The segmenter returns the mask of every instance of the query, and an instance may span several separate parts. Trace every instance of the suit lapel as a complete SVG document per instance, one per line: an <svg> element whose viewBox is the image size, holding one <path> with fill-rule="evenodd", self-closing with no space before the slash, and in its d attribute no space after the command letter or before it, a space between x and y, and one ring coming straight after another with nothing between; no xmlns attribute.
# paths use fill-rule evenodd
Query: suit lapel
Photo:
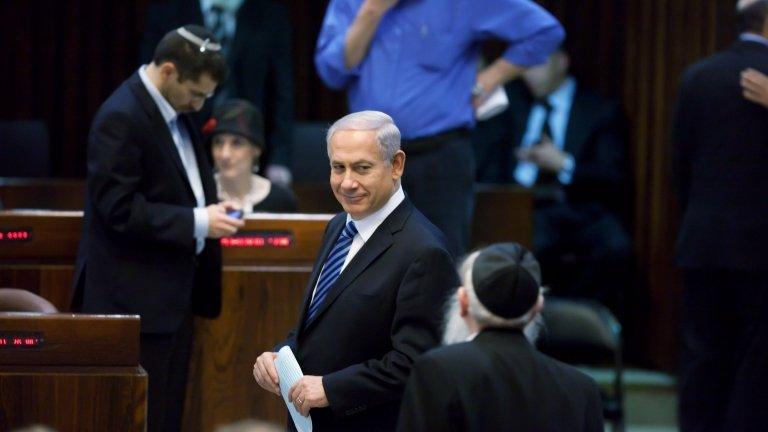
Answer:
<svg viewBox="0 0 768 432"><path fill-rule="evenodd" d="M323 314L338 297L343 292L379 257L394 243L394 234L401 230L412 211L412 203L406 198L381 224L374 233L353 258L330 289L323 303L318 310L313 322L307 323L306 328L310 328L317 322L322 319ZM331 243L331 248L338 236L338 232ZM313 274L313 281L318 277ZM330 252L326 250L325 255ZM324 256L322 262L326 261ZM302 323L304 317L302 312Z"/></svg>
<svg viewBox="0 0 768 432"><path fill-rule="evenodd" d="M159 109L141 80L137 71L130 79L130 88L136 96L149 118L151 127L150 135L158 138L158 144L172 162L175 167L177 172L181 177L186 187L187 192L194 201L194 194L178 151L173 140L171 133Z"/></svg>

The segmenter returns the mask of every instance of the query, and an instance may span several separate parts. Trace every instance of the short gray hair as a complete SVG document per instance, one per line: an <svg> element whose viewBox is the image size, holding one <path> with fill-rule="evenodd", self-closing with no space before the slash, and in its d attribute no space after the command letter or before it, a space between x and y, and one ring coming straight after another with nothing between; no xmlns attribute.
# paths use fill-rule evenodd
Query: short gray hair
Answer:
<svg viewBox="0 0 768 432"><path fill-rule="evenodd" d="M342 130L365 131L376 131L382 160L391 164L395 154L400 150L401 135L399 130L390 116L381 111L362 111L349 114L336 121L328 130L326 136L328 158L331 159L331 150L330 145L332 136L338 131Z"/></svg>

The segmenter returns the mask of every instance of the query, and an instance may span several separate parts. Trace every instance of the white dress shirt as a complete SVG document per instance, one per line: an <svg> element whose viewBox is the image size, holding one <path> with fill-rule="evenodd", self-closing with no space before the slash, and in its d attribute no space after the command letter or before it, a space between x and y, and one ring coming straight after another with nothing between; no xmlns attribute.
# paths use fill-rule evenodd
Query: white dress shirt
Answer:
<svg viewBox="0 0 768 432"><path fill-rule="evenodd" d="M205 206L205 197L198 165L192 145L190 136L184 124L178 119L178 114L150 80L145 71L147 65L142 65L138 72L142 82L159 109L168 127L181 160L186 172L189 183L196 199L197 206L193 209L194 219L194 228L193 235L196 240L196 252L200 253L204 247L209 225L209 218Z"/></svg>

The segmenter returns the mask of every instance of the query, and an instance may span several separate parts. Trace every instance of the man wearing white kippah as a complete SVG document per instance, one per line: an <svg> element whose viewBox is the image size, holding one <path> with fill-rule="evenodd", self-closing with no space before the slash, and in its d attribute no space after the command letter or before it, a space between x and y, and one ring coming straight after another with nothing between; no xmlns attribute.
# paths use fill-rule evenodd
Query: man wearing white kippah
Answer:
<svg viewBox="0 0 768 432"><path fill-rule="evenodd" d="M157 46L153 61L143 66L123 83L100 107L91 125L87 154L87 190L84 225L76 269L76 291L73 307L89 313L139 314L141 318L140 361L148 373L148 431L176 431L180 429L192 339L192 314L215 318L220 310L221 256L218 238L235 232L244 222L226 215L226 204L218 204L212 172L197 133L186 113L199 110L227 75L227 66L212 34L200 26L185 26L168 33Z"/></svg>

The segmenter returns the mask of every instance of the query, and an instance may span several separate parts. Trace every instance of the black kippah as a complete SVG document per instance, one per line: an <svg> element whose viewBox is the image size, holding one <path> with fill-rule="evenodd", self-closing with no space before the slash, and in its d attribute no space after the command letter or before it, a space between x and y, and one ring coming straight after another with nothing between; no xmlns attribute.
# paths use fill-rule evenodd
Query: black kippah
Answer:
<svg viewBox="0 0 768 432"><path fill-rule="evenodd" d="M492 313L502 318L511 319L520 317L533 307L538 299L539 291L539 284L534 276L524 267L524 263L531 267L534 272L538 272L538 264L532 254L520 245L509 243L492 245L482 250L475 260L472 267L472 283L478 300Z"/></svg>

